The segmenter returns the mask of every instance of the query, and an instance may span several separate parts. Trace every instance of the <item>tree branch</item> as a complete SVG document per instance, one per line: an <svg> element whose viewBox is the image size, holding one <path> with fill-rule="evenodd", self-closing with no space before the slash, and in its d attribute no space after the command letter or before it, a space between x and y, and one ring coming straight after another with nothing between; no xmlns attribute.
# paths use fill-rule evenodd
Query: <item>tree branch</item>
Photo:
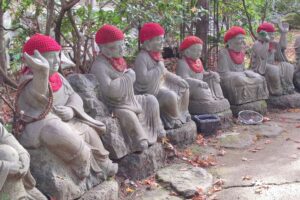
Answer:
<svg viewBox="0 0 300 200"><path fill-rule="evenodd" d="M247 10L247 9L246 5L245 0L242 0L244 11L246 15L248 22L249 26L249 30L252 36L255 40L257 39L255 33L254 33L251 21L251 17Z"/></svg>

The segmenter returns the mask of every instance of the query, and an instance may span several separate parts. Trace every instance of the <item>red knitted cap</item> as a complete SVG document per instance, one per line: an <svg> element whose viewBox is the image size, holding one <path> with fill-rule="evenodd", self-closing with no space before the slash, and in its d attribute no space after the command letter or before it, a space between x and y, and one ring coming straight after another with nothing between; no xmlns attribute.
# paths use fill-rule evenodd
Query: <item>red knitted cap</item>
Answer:
<svg viewBox="0 0 300 200"><path fill-rule="evenodd" d="M186 49L195 44L203 44L203 42L199 37L193 36L187 36L183 41L180 46L179 49L181 51L185 50Z"/></svg>
<svg viewBox="0 0 300 200"><path fill-rule="evenodd" d="M257 32L258 33L263 30L263 31L270 32L275 32L275 28L273 24L266 22L263 23L258 27Z"/></svg>
<svg viewBox="0 0 300 200"><path fill-rule="evenodd" d="M115 26L107 24L105 24L97 31L96 35L95 40L97 44L104 44L117 41L119 40L123 40L124 39L124 35L122 31Z"/></svg>
<svg viewBox="0 0 300 200"><path fill-rule="evenodd" d="M157 23L151 22L147 23L145 23L141 29L139 34L139 38L141 42L142 43L143 43L147 40L149 40L155 37L159 36L164 35L165 32L163 27L161 27L161 25Z"/></svg>
<svg viewBox="0 0 300 200"><path fill-rule="evenodd" d="M236 36L240 34L246 35L246 31L241 27L237 26L233 26L225 33L224 40L225 43L229 41L227 40L229 40Z"/></svg>
<svg viewBox="0 0 300 200"><path fill-rule="evenodd" d="M61 46L51 37L38 33L34 35L24 44L23 49L22 51L28 53L26 54L32 55L34 54L34 50L38 50L41 54L42 53L53 51L59 51L61 50Z"/></svg>

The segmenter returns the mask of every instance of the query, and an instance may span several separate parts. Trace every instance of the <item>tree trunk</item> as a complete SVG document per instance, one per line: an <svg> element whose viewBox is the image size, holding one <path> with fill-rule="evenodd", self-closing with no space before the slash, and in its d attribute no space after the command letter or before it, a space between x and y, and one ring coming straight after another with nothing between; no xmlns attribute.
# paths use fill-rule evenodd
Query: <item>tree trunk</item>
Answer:
<svg viewBox="0 0 300 200"><path fill-rule="evenodd" d="M53 22L54 12L54 8L55 4L54 0L49 0L47 4L47 16L46 29L45 34L48 35L50 34L51 28Z"/></svg>

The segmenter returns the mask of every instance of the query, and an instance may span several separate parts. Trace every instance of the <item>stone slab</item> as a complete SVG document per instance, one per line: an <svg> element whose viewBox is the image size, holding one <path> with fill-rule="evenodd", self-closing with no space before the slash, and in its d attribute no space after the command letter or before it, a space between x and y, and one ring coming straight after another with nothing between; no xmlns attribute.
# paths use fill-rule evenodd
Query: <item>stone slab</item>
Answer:
<svg viewBox="0 0 300 200"><path fill-rule="evenodd" d="M271 138L271 137L275 137L281 134L285 131L282 127L278 126L278 124L274 123L266 123L256 126L252 126L251 128L251 132L257 134L255 135L259 137L261 136Z"/></svg>
<svg viewBox="0 0 300 200"><path fill-rule="evenodd" d="M175 129L166 130L166 135L169 140L172 144L183 145L190 144L194 142L196 138L197 134L197 128L195 122L191 120L183 125L182 127Z"/></svg>
<svg viewBox="0 0 300 200"><path fill-rule="evenodd" d="M146 150L140 153L134 153L127 155L123 158L118 161L119 164L119 168L118 175L128 178L132 180L137 180L145 178L151 175L156 171L164 166L166 155L165 151L161 143L155 143L155 144L151 146Z"/></svg>
<svg viewBox="0 0 300 200"><path fill-rule="evenodd" d="M290 108L300 108L300 93L296 92L294 94L278 96L270 96L268 100L267 99L268 107L271 108L287 109Z"/></svg>
<svg viewBox="0 0 300 200"><path fill-rule="evenodd" d="M253 144L256 137L257 136L245 133L231 132L227 132L217 137L219 141L219 145L222 147L229 148L242 149L248 147Z"/></svg>
<svg viewBox="0 0 300 200"><path fill-rule="evenodd" d="M172 196L170 195L171 191L166 190L162 188L158 188L158 189L147 191L140 197L140 200L179 200L183 199L177 196Z"/></svg>
<svg viewBox="0 0 300 200"><path fill-rule="evenodd" d="M170 184L171 188L172 188L179 194L185 197L186 198L190 198L194 196L199 188L202 188L205 192L212 186L213 182L213 178L211 174L209 173L204 169L199 167L195 167L184 163L179 163L181 164L174 164L162 169L157 172L157 177L159 181Z"/></svg>
<svg viewBox="0 0 300 200"><path fill-rule="evenodd" d="M260 113L261 114L265 114L267 111L267 104L265 100L259 100L261 101L257 101L244 104L238 105L231 105L231 109L234 116L237 117L239 112L243 110L252 110Z"/></svg>
<svg viewBox="0 0 300 200"><path fill-rule="evenodd" d="M104 182L88 191L78 200L117 200L119 199L118 195L119 191L119 187L117 182L113 179Z"/></svg>

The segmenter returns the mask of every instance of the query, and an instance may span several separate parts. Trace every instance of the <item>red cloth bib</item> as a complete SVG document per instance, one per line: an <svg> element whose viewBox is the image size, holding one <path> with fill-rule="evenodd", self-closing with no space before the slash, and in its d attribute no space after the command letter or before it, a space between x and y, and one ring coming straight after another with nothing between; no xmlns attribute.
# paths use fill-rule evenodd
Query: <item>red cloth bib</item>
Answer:
<svg viewBox="0 0 300 200"><path fill-rule="evenodd" d="M148 53L152 59L158 62L160 61L164 61L163 60L161 52L148 52Z"/></svg>
<svg viewBox="0 0 300 200"><path fill-rule="evenodd" d="M192 70L196 73L202 73L204 70L203 65L201 60L199 59L194 60L194 59L186 57L184 57L187 63L191 70Z"/></svg>
<svg viewBox="0 0 300 200"><path fill-rule="evenodd" d="M49 75L49 83L51 87L53 92L55 92L59 90L61 88L62 84L63 83L61 78L58 72L53 73L50 77Z"/></svg>
<svg viewBox="0 0 300 200"><path fill-rule="evenodd" d="M231 58L235 64L242 64L244 62L245 54L243 51L239 52L236 52L230 49L228 49L229 54Z"/></svg>
<svg viewBox="0 0 300 200"><path fill-rule="evenodd" d="M123 57L117 58L110 58L102 54L104 58L105 57L113 67L115 69L120 72L123 72L126 68L127 70L127 65L126 61Z"/></svg>

